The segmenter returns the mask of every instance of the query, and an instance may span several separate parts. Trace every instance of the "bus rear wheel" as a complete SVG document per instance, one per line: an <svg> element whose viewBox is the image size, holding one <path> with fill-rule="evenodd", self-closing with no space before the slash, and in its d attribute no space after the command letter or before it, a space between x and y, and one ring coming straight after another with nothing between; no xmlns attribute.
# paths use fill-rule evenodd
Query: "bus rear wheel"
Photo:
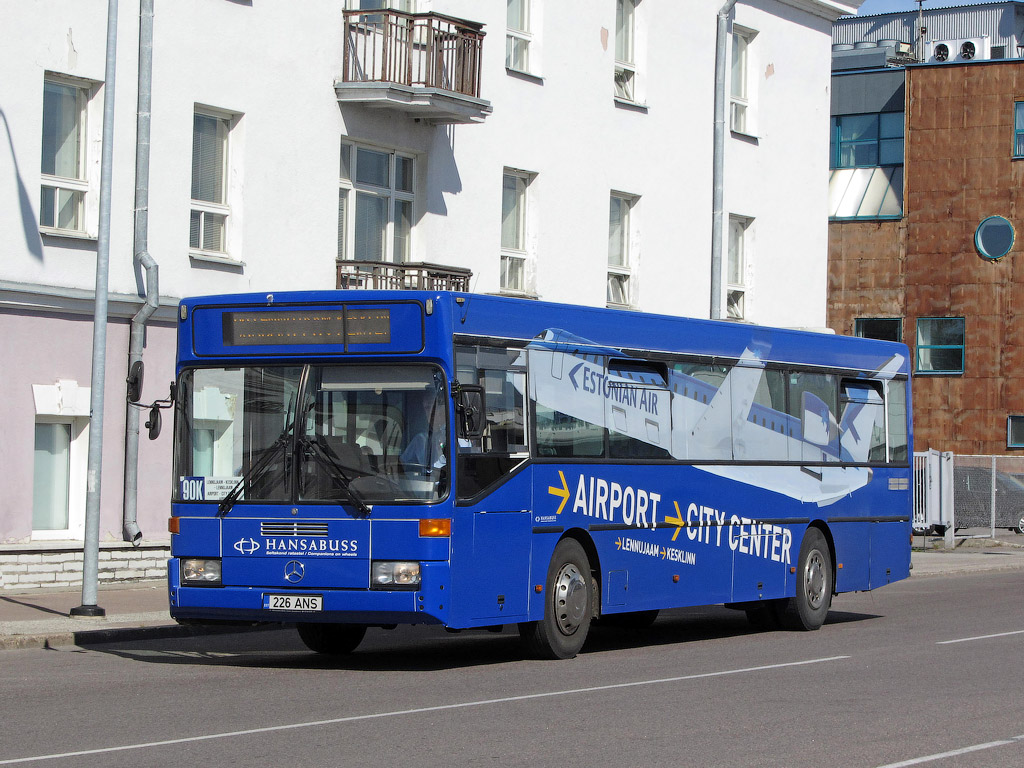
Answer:
<svg viewBox="0 0 1024 768"><path fill-rule="evenodd" d="M575 539L563 539L556 547L549 566L545 590L545 607L543 620L519 624L520 636L528 651L541 658L554 659L570 659L577 654L585 642L593 616L594 587L588 558L582 546Z"/></svg>
<svg viewBox="0 0 1024 768"><path fill-rule="evenodd" d="M824 622L830 607L833 587L833 568L830 551L824 536L820 530L812 527L807 529L801 545L796 574L796 595L784 602L780 617L782 625L790 629L813 631L820 628Z"/></svg>
<svg viewBox="0 0 1024 768"><path fill-rule="evenodd" d="M351 624L301 623L296 626L300 638L309 649L317 653L328 655L346 655L352 652L357 647L364 637L366 630L366 626Z"/></svg>

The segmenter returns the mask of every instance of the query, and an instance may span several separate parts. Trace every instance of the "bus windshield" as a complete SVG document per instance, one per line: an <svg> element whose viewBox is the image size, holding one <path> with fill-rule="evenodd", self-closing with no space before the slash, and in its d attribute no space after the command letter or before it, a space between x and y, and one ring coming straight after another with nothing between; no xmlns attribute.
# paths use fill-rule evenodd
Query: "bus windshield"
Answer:
<svg viewBox="0 0 1024 768"><path fill-rule="evenodd" d="M175 469L177 501L218 501L231 494L240 501L338 503L363 508L363 504L438 501L448 493L448 419L446 389L442 372L433 366L379 366L310 365L306 366L257 366L189 369L182 373L179 388Z"/></svg>

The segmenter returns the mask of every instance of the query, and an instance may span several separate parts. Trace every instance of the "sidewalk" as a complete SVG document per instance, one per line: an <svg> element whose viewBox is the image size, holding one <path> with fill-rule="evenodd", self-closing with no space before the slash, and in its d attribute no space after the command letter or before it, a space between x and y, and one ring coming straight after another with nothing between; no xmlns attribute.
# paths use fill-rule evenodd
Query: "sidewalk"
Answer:
<svg viewBox="0 0 1024 768"><path fill-rule="evenodd" d="M63 590L0 591L0 650L82 645L189 636L211 632L248 631L243 629L191 627L178 625L169 617L165 581L149 581L122 586L102 585L98 591L97 604L107 612L103 618L71 618L68 611L81 604L81 589ZM1024 536L1019 544L1011 539L963 539L954 551L918 548L936 544L936 540L914 537L912 578L993 571L1024 569Z"/></svg>

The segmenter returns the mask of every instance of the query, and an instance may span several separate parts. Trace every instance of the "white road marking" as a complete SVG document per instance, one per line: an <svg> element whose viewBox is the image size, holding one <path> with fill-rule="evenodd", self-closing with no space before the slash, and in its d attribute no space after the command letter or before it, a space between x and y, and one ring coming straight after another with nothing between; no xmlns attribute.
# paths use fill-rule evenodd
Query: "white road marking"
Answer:
<svg viewBox="0 0 1024 768"><path fill-rule="evenodd" d="M1017 630L1019 631L1014 631L964 638L936 642L936 644L953 644L1001 637L1024 634L1024 630Z"/></svg>
<svg viewBox="0 0 1024 768"><path fill-rule="evenodd" d="M905 768L974 752L1017 743L1024 742L1024 733L1010 738L979 744L945 752L914 758L899 762L887 764L877 768Z"/></svg>
<svg viewBox="0 0 1024 768"><path fill-rule="evenodd" d="M681 676L604 685L482 700L335 718L276 726L271 726L111 747L0 760L0 765L7 765L111 753L199 742L211 740L270 733L306 728L320 727L369 720L524 701L586 693L655 685L765 671L845 660L852 657L843 655L798 661Z"/></svg>

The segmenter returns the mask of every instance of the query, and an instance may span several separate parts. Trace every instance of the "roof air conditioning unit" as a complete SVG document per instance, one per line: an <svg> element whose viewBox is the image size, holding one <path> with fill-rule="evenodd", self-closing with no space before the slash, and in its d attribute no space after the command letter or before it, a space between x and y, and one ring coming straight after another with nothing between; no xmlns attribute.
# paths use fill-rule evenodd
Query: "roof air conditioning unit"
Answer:
<svg viewBox="0 0 1024 768"><path fill-rule="evenodd" d="M929 63L961 63L973 60L986 60L990 58L989 36L975 38L932 41L928 48L930 55L928 59Z"/></svg>

